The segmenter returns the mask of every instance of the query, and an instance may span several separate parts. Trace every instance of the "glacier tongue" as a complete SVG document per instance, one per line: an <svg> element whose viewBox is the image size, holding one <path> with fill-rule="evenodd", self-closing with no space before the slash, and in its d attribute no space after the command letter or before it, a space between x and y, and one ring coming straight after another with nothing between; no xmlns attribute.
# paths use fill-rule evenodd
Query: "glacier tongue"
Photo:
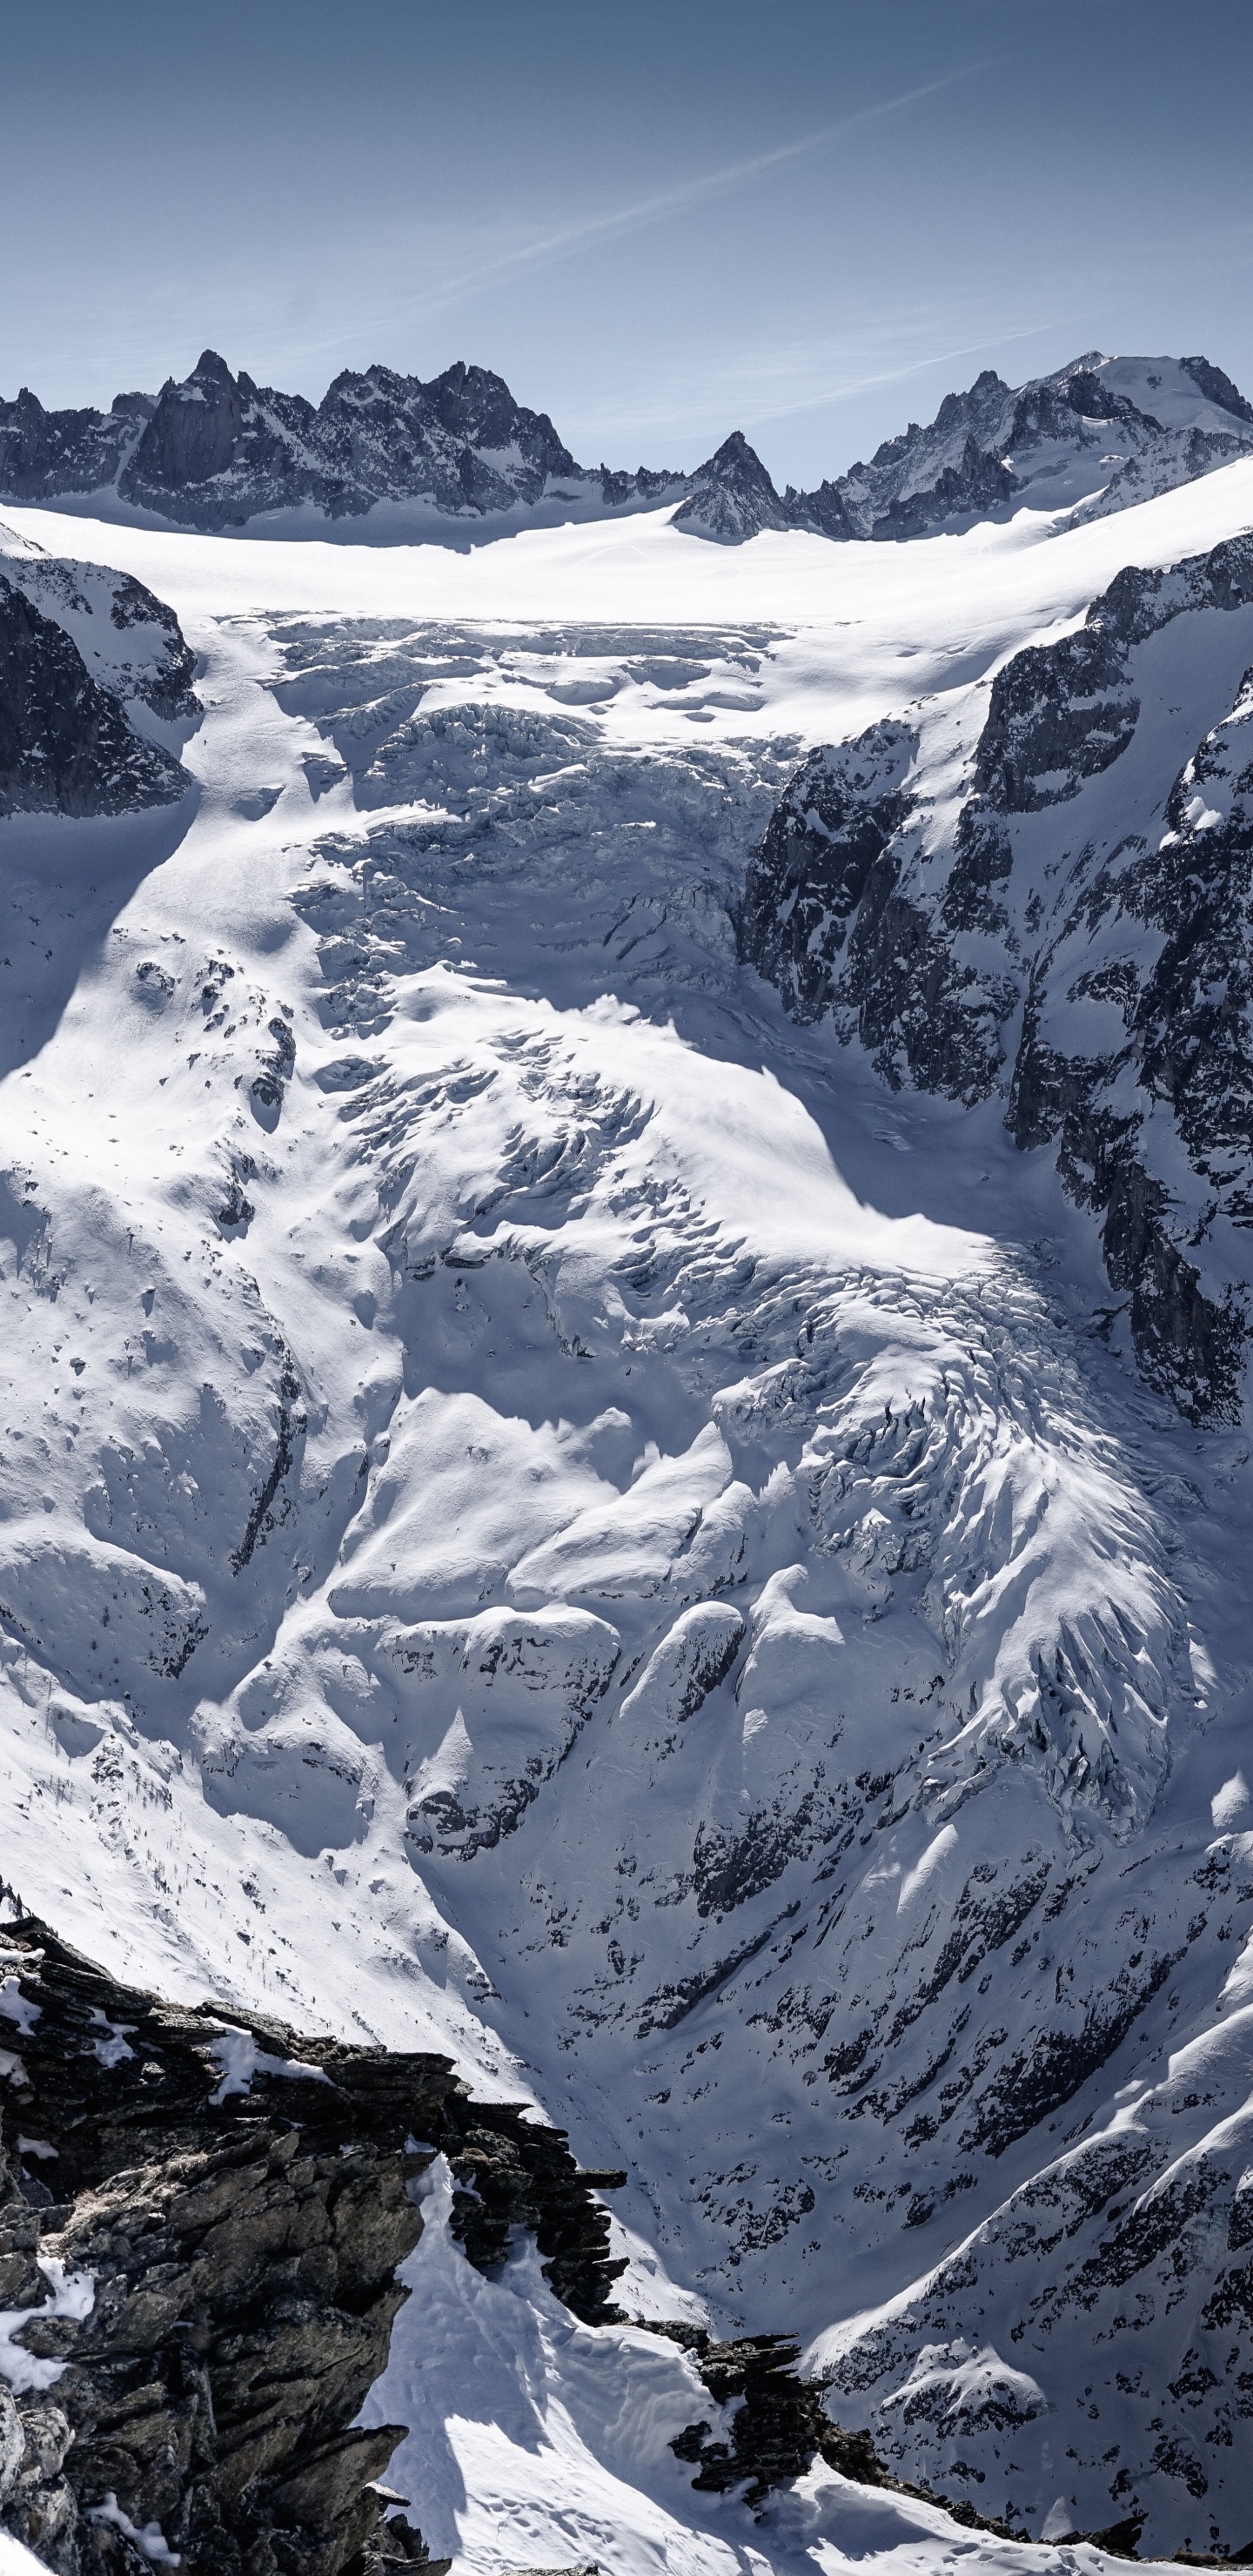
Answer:
<svg viewBox="0 0 1253 2576"><path fill-rule="evenodd" d="M907 2473L1043 2528L1099 2530L1139 2503L1156 2547L1235 2539L1248 2447L1238 2393L1244 2351L1242 1951L1253 1893L1239 1807L1209 1814L1237 1773L1247 1671L1238 1594L1247 1458L1236 1428L1197 1436L1119 1353L1092 1223L1003 1132L1003 1104L890 1091L828 1021L793 1021L735 952L745 868L805 751L865 731L831 632L730 622L560 625L283 608L205 615L206 555L169 540L170 591L201 656L196 815L119 902L55 1023L8 1074L0 1294L7 1317L0 1508L5 1878L117 1973L403 2046L443 2047L487 2089L537 2101L590 2164L626 2164L627 2309L700 2302L718 2325L803 2331L842 2419L864 2421ZM569 2329L534 2282L464 2280L434 2224L419 2249L450 2372L549 2393L484 2436L449 2427L443 2544L506 2565L720 2563L736 2507L693 2504L664 2444L699 2412L681 2357L630 2329ZM834 2566L869 2515L881 2546L934 2563L930 2509L868 2503L817 2469L763 2550ZM6 856L68 887L113 826L10 822ZM979 680L890 720L938 741L1005 650L1007 537ZM1234 716L1191 782L1226 797ZM658 2429L664 2493L625 2429L640 2406ZM906 788L895 737L874 794ZM1110 521L1081 539L1107 580ZM1187 846L1217 827L1180 810Z"/></svg>

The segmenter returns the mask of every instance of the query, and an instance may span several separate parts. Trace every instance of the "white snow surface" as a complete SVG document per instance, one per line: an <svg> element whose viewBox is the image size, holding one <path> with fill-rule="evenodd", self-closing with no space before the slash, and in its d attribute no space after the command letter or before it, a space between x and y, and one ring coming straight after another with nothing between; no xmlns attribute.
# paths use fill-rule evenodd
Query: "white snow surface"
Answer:
<svg viewBox="0 0 1253 2576"><path fill-rule="evenodd" d="M8 2534L0 2532L0 2576L43 2576L44 2563L20 2542Z"/></svg>
<svg viewBox="0 0 1253 2576"><path fill-rule="evenodd" d="M577 2326L524 2253L484 2282L448 2238L437 2180L375 2418L413 2426L390 2476L457 2575L594 2559L615 2572L1097 2565L1065 2532L1113 2522L1112 2415L1161 2550L1247 2539L1248 2429L1207 2455L1205 2497L1152 2451L1111 2316L1067 2287L1092 2248L1103 2158L1149 2192L1226 2156L1223 2209L1244 2191L1253 1968L1196 1933L1206 1855L1247 1871L1249 1475L1239 1433L1194 1434L1093 1330L1109 1299L1093 1226L984 1109L888 1090L828 1030L795 1028L736 956L730 915L750 849L801 754L926 698L972 719L1005 655L1071 627L1124 563L1166 565L1253 525L1253 460L1078 530L1042 515L891 548L768 535L730 552L671 531L664 511L593 529L538 530L470 553L172 535L8 508L18 538L133 573L175 608L201 659L192 815L1 825L0 1869L25 1902L119 1975L318 2029L447 2051L482 2090L540 2105L589 2164L622 2163L623 2308L804 2335L840 2414L921 2476L1051 2534L1028 2554L817 2469L753 2522L737 2498L696 2497L667 2440L713 2406L678 2348L635 2328ZM1137 1944L1168 1964L1094 2071L1014 2124L1044 2024L1078 2032ZM940 1995L942 1946L999 1889L1067 1891L1062 1930L1024 1903L1022 1944L988 1928L971 1980ZM949 2055L978 2035L981 2133L918 2118ZM1163 2296L1144 2318L1135 2362L1159 2399L1190 2335ZM850 2105L839 2066L863 2062L893 1998L879 2091ZM21 2113L21 2029L10 2027L0 2077Z"/></svg>

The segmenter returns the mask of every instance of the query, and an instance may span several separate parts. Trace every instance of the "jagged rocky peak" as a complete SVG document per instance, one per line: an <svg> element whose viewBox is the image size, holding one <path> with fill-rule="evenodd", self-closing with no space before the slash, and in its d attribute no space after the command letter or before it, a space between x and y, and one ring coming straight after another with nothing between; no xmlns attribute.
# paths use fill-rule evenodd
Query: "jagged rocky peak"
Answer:
<svg viewBox="0 0 1253 2576"><path fill-rule="evenodd" d="M319 405L257 384L244 370L236 378L218 353L208 350L183 382L168 381L118 482L119 497L192 525L227 526L294 503L312 503L333 517L362 513L379 500L418 499L446 512L484 514L538 501L552 480L582 474L548 418L517 403L501 377L459 361L429 383L379 365L338 376Z"/></svg>
<svg viewBox="0 0 1253 2576"><path fill-rule="evenodd" d="M156 486L164 491L177 491L188 485L205 482L230 466L244 425L245 403L250 403L256 391L247 375L234 379L224 361L213 350L205 350L185 381L167 380L143 432L134 460L133 482L136 488Z"/></svg>
<svg viewBox="0 0 1253 2576"><path fill-rule="evenodd" d="M575 475L580 471L546 413L536 413L517 403L502 377L479 366L457 361L423 389L446 432L474 450L505 451L516 441L530 466L543 473ZM376 365L363 378L344 373L330 390L357 399L403 398L412 382Z"/></svg>
<svg viewBox="0 0 1253 2576"><path fill-rule="evenodd" d="M947 394L928 427L912 421L903 433L882 443L871 459L807 492L788 486L782 497L743 434L737 432L699 469L673 524L725 542L740 542L767 529L796 528L837 540L901 541L1024 506L1103 513L1172 487L1253 448L1253 409L1226 375L1203 359L1119 360L1091 351L1070 365L1015 390L989 368L965 392Z"/></svg>
<svg viewBox="0 0 1253 2576"><path fill-rule="evenodd" d="M9 498L25 502L51 501L62 495L115 491L119 472L136 445L145 422L155 408L155 398L143 394L119 395L107 414L88 408L47 411L34 393L23 386L12 403L0 399L0 487Z"/></svg>
<svg viewBox="0 0 1253 2576"><path fill-rule="evenodd" d="M736 430L696 472L691 493L675 512L672 524L697 534L737 544L768 529L783 530L795 524L791 511L777 493L768 472L742 432Z"/></svg>
<svg viewBox="0 0 1253 2576"><path fill-rule="evenodd" d="M980 696L982 721L953 788L952 716L940 701L808 760L788 787L749 865L739 920L740 953L774 983L797 1019L832 1015L841 1037L867 1046L884 1078L973 1102L999 1094L1019 1146L1053 1150L1067 1194L1097 1217L1110 1285L1125 1307L1141 1368L1193 1418L1239 1419L1248 1328L1238 1234L1253 1218L1253 960L1248 923L1253 861L1248 734L1253 653L1253 540L1241 537L1164 572L1124 569L1073 634L1014 654Z"/></svg>

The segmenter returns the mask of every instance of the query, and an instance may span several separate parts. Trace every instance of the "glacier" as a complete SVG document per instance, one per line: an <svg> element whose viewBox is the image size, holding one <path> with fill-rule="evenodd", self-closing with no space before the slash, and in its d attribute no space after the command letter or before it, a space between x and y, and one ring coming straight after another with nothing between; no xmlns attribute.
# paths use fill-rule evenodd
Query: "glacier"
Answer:
<svg viewBox="0 0 1253 2576"><path fill-rule="evenodd" d="M1123 1113L1131 1081L1108 995L1066 997L1106 919L1058 912L1047 988L1025 950L1074 868L1134 829L1208 862L1239 801L1250 612L1197 599L1134 650L1158 659L1123 750L1012 822L1012 920L947 923L998 1034L985 1077L932 1080L908 1052L905 1003L936 1020L924 978L863 1029L834 948L820 1009L745 934L745 890L813 763L951 822L1017 657L1069 649L1127 568L1170 579L1253 529L1253 462L1238 459L1117 511L1032 510L888 546L770 528L737 548L703 543L665 508L452 549L226 538L6 506L3 554L190 784L145 815L12 812L1 825L4 1114L0 1220L0 1736L9 1888L114 1976L345 2039L445 2053L481 2094L558 2120L585 2164L628 2169L612 2201L624 2323L572 2319L523 2245L494 2280L466 2266L437 2168L374 2421L412 2427L390 2475L456 2573L597 2561L606 2570L1023 2564L1023 2549L818 2464L759 2508L698 2492L668 2443L717 2408L658 2320L798 2336L831 2411L905 2478L1028 2529L1041 2569L1096 2566L1081 2535L1138 2515L1160 2556L1248 2539L1250 1864L1242 1357L1210 1414L1152 1367L1112 1284L1099 1206L1060 1169L1054 1129L1006 1125L1021 1047L1090 1065ZM155 711L106 606L120 577L169 607L197 660ZM884 808L879 828L940 920L954 844ZM1143 1152L1191 1227L1201 1198L1162 1104ZM1232 1196L1209 1261L1234 1296L1248 1280Z"/></svg>

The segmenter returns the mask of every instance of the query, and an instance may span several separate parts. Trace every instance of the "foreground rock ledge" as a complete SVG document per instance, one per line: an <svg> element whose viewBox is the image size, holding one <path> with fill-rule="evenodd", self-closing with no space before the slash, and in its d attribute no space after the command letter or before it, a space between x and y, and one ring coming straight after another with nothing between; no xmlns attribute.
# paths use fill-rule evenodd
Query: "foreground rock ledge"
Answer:
<svg viewBox="0 0 1253 2576"><path fill-rule="evenodd" d="M394 2497L377 2485L404 2428L353 2429L353 2417L386 2363L392 2323L407 2294L394 2275L423 2230L413 2186L438 2152L448 2155L456 2184L453 2225L480 2270L503 2261L512 2227L534 2231L552 2289L588 2323L614 2317L608 2217L593 2195L625 2177L580 2172L561 2132L533 2124L519 2106L475 2102L446 2059L304 2038L268 2019L177 2008L115 1982L30 1916L0 1928L0 2300L9 2332L0 2381L0 2523L63 2576L147 2569L162 2540L193 2576L380 2576L387 2566L436 2566Z"/></svg>

